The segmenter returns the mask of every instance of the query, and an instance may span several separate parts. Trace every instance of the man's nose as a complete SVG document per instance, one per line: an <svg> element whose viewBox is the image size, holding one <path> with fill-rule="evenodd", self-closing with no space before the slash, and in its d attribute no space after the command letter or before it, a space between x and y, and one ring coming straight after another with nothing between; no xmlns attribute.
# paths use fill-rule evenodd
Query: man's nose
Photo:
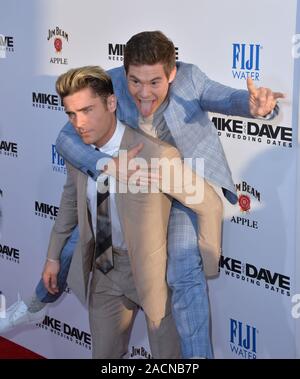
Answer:
<svg viewBox="0 0 300 379"><path fill-rule="evenodd" d="M143 99L147 99L149 97L150 91L150 90L148 85L144 84L144 86L143 84L140 91L140 95Z"/></svg>
<svg viewBox="0 0 300 379"><path fill-rule="evenodd" d="M76 114L75 127L79 129L80 128L84 127L85 125L85 119L84 115L80 114L78 114L77 116Z"/></svg>

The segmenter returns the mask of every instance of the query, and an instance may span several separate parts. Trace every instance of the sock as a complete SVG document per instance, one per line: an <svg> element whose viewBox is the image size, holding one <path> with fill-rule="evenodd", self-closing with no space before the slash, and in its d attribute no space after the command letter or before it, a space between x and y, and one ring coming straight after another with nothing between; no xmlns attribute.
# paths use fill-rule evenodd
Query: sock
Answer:
<svg viewBox="0 0 300 379"><path fill-rule="evenodd" d="M31 313L35 313L39 311L45 307L46 305L46 303L41 302L37 297L35 294L28 299L24 301L28 308L28 311Z"/></svg>

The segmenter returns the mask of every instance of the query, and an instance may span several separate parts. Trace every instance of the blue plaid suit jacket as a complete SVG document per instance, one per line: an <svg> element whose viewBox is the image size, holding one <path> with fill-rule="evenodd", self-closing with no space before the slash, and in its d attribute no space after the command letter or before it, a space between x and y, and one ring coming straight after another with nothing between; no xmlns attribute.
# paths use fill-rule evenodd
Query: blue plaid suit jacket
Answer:
<svg viewBox="0 0 300 379"><path fill-rule="evenodd" d="M248 92L244 90L236 90L211 80L195 65L177 62L177 71L175 79L170 86L168 106L164 113L164 118L177 146L183 157L192 158L195 165L195 158L204 158L204 177L213 183L221 187L226 198L232 203L236 203L237 199L235 187L232 178L231 172L215 127L208 116L207 111L231 115L236 115L244 117L252 117L249 112L248 99ZM59 134L56 144L56 148L61 155L74 166L96 179L99 174L96 169L96 164L101 154L83 143L70 123L67 123ZM108 71L112 79L115 93L118 100L117 116L120 121L134 128L138 128L138 110L128 90L124 68L119 67Z"/></svg>

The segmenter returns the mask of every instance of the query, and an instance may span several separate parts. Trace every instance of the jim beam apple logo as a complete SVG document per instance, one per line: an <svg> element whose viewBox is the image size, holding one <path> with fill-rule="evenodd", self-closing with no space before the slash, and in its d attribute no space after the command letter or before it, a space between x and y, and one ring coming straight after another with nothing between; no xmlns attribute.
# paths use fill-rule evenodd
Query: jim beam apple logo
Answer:
<svg viewBox="0 0 300 379"><path fill-rule="evenodd" d="M231 221L233 223L256 230L259 229L258 221L256 220L250 219L247 217L250 213L251 208L253 199L256 199L259 203L261 200L261 194L257 189L250 185L245 181L235 185L238 192L238 202L240 210L242 214L241 216L235 216L237 215L232 216Z"/></svg>
<svg viewBox="0 0 300 379"><path fill-rule="evenodd" d="M238 198L238 200L241 212L249 212L251 207L251 201L250 196L244 194L240 194Z"/></svg>
<svg viewBox="0 0 300 379"><path fill-rule="evenodd" d="M56 52L57 53L61 53L62 47L62 42L61 38L56 37L54 40L54 45Z"/></svg>
<svg viewBox="0 0 300 379"><path fill-rule="evenodd" d="M69 35L62 29L57 26L57 27L48 30L48 35L47 40L53 42L53 46L56 54L56 56L50 58L50 63L55 64L60 64L67 65L68 63L68 59L61 56L63 48L63 42L69 42Z"/></svg>

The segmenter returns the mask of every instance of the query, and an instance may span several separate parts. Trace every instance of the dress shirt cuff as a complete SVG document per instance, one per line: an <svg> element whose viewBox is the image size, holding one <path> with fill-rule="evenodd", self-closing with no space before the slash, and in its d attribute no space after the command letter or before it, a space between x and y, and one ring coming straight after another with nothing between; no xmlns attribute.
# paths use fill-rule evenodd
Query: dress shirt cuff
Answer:
<svg viewBox="0 0 300 379"><path fill-rule="evenodd" d="M279 103L277 103L272 111L266 115L262 117L258 116L255 117L255 118L263 120L269 120L273 119L279 114L280 108L278 104Z"/></svg>
<svg viewBox="0 0 300 379"><path fill-rule="evenodd" d="M59 263L60 260L59 259L55 259L49 258L47 256L47 261L54 263Z"/></svg>

